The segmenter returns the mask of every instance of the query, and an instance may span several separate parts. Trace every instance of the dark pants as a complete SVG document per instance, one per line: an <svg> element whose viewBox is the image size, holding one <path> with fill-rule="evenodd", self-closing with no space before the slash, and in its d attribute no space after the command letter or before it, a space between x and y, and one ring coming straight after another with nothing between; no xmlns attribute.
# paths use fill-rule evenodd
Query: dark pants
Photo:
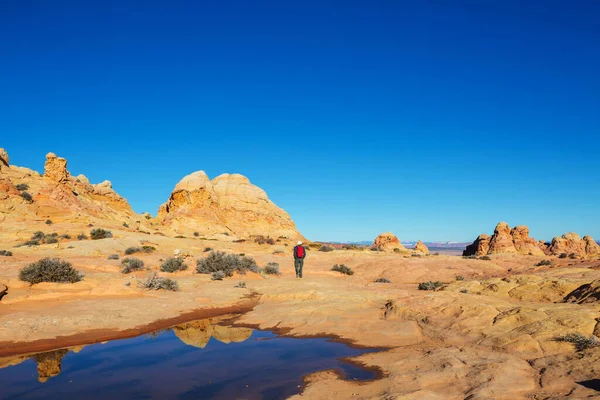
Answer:
<svg viewBox="0 0 600 400"><path fill-rule="evenodd" d="M299 259L295 259L295 265L296 277L302 278L302 271L303 267L304 259L297 258Z"/></svg>

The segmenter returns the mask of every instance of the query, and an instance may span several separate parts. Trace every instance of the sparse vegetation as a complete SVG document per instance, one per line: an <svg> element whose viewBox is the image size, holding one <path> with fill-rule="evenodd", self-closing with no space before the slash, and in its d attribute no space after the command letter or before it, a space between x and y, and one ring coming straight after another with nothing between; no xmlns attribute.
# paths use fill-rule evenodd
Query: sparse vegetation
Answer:
<svg viewBox="0 0 600 400"><path fill-rule="evenodd" d="M141 260L137 258L133 257L127 257L129 258L124 258L121 262L122 269L121 270L122 273L125 274L135 271L143 270L144 268L144 262Z"/></svg>
<svg viewBox="0 0 600 400"><path fill-rule="evenodd" d="M45 238L44 241L45 244L54 244L59 242L58 238L54 236L49 236Z"/></svg>
<svg viewBox="0 0 600 400"><path fill-rule="evenodd" d="M112 254L108 256L108 260L119 260L120 258L119 254Z"/></svg>
<svg viewBox="0 0 600 400"><path fill-rule="evenodd" d="M561 253L558 258L560 259L564 259L568 257L567 253Z"/></svg>
<svg viewBox="0 0 600 400"><path fill-rule="evenodd" d="M20 193L20 196L26 201L30 203L33 202L33 198L30 193L24 191Z"/></svg>
<svg viewBox="0 0 600 400"><path fill-rule="evenodd" d="M550 266L552 265L552 261L550 260L543 260L538 263L534 265L536 266Z"/></svg>
<svg viewBox="0 0 600 400"><path fill-rule="evenodd" d="M156 248L152 246L144 245L145 246L137 247L130 247L126 249L124 253L127 255L129 255L137 253L151 253L157 250L156 249Z"/></svg>
<svg viewBox="0 0 600 400"><path fill-rule="evenodd" d="M183 258L179 257L171 257L164 261L160 268L162 272L174 272L186 270L188 267L186 263L185 265Z"/></svg>
<svg viewBox="0 0 600 400"><path fill-rule="evenodd" d="M477 259L477 256L475 255L471 255L467 256L462 256L463 259Z"/></svg>
<svg viewBox="0 0 600 400"><path fill-rule="evenodd" d="M280 275L279 264L274 262L269 262L264 268L263 270L265 274L274 275Z"/></svg>
<svg viewBox="0 0 600 400"><path fill-rule="evenodd" d="M0 250L0 256L4 256L8 257L13 256L13 253L10 251L4 250Z"/></svg>
<svg viewBox="0 0 600 400"><path fill-rule="evenodd" d="M27 184L21 183L22 184L18 184L14 187L19 191L25 191L29 189L29 186Z"/></svg>
<svg viewBox="0 0 600 400"><path fill-rule="evenodd" d="M419 283L418 288L420 290L427 290L434 291L442 287L443 286L442 282L438 281L426 281L428 282L423 282Z"/></svg>
<svg viewBox="0 0 600 400"><path fill-rule="evenodd" d="M478 258L480 259L478 260L490 261L491 259L492 258L486 255L483 256Z"/></svg>
<svg viewBox="0 0 600 400"><path fill-rule="evenodd" d="M254 242L261 245L266 244L270 245L274 245L275 244L275 240L269 237L266 237L262 235L259 235L254 238Z"/></svg>
<svg viewBox="0 0 600 400"><path fill-rule="evenodd" d="M401 251L399 248L395 248L394 247L393 252L398 253L402 252Z"/></svg>
<svg viewBox="0 0 600 400"><path fill-rule="evenodd" d="M465 277L464 279L464 276L460 275L458 275L455 277L456 281L464 281Z"/></svg>
<svg viewBox="0 0 600 400"><path fill-rule="evenodd" d="M379 248L375 246L372 246L368 249L371 251L375 252L379 252L380 250Z"/></svg>
<svg viewBox="0 0 600 400"><path fill-rule="evenodd" d="M317 250L321 248L322 246L321 244L317 243L310 243L307 247L311 249L317 249Z"/></svg>
<svg viewBox="0 0 600 400"><path fill-rule="evenodd" d="M129 226L125 221L123 224L123 227L128 228L129 228Z"/></svg>
<svg viewBox="0 0 600 400"><path fill-rule="evenodd" d="M574 253L570 253L572 254L569 254L569 258L572 259L576 259L577 257L578 256Z"/></svg>
<svg viewBox="0 0 600 400"><path fill-rule="evenodd" d="M98 240L112 237L112 233L109 231L101 228L97 228L90 231L90 236L92 240Z"/></svg>
<svg viewBox="0 0 600 400"><path fill-rule="evenodd" d="M385 278L378 278L373 282L378 283L391 283L391 281L389 279Z"/></svg>
<svg viewBox="0 0 600 400"><path fill-rule="evenodd" d="M334 271L347 275L352 275L355 273L354 272L351 268L346 266L343 264L336 264L330 269L333 271Z"/></svg>
<svg viewBox="0 0 600 400"><path fill-rule="evenodd" d="M247 271L258 272L258 267L254 259L250 257L236 255L213 251L205 258L198 259L196 269L198 273L205 274L211 274L220 271L227 277L232 276L235 271L244 275Z"/></svg>
<svg viewBox="0 0 600 400"><path fill-rule="evenodd" d="M63 234L59 236L59 238L68 240L71 239L71 236L67 234Z"/></svg>
<svg viewBox="0 0 600 400"><path fill-rule="evenodd" d="M580 333L569 333L568 335L556 337L555 340L561 342L565 342L572 343L575 347L577 351L583 351L587 349L595 347L600 345L600 342L596 336L592 335L589 338L584 335Z"/></svg>
<svg viewBox="0 0 600 400"><path fill-rule="evenodd" d="M88 236L82 233L78 235L77 238L79 240L87 240L88 238Z"/></svg>
<svg viewBox="0 0 600 400"><path fill-rule="evenodd" d="M216 271L212 273L211 274L211 280L223 280L226 276L226 274L222 271Z"/></svg>
<svg viewBox="0 0 600 400"><path fill-rule="evenodd" d="M54 223L49 219L48 218L45 222L46 225L51 225Z"/></svg>
<svg viewBox="0 0 600 400"><path fill-rule="evenodd" d="M467 289L461 289L460 292L461 293L465 294L469 292L468 291Z"/></svg>
<svg viewBox="0 0 600 400"><path fill-rule="evenodd" d="M193 235L195 237L199 237L199 233L198 232L194 232Z"/></svg>
<svg viewBox="0 0 600 400"><path fill-rule="evenodd" d="M208 252L213 251L213 248L209 247L205 247L204 251L202 252Z"/></svg>
<svg viewBox="0 0 600 400"><path fill-rule="evenodd" d="M20 280L30 283L31 285L43 282L74 283L83 280L83 275L73 268L69 262L56 258L45 258L30 264L26 267L20 270L19 277Z"/></svg>
<svg viewBox="0 0 600 400"><path fill-rule="evenodd" d="M319 249L318 251L323 252L331 252L335 250L335 248L331 246L326 245L322 245Z"/></svg>
<svg viewBox="0 0 600 400"><path fill-rule="evenodd" d="M420 258L421 256L421 254L416 253L412 253L411 256L412 257Z"/></svg>
<svg viewBox="0 0 600 400"><path fill-rule="evenodd" d="M233 287L238 288L245 288L247 287L245 282L241 281L239 282Z"/></svg>
<svg viewBox="0 0 600 400"><path fill-rule="evenodd" d="M179 286L177 282L171 279L167 278L159 277L156 271L152 271L149 275L145 281L138 282L138 287L148 290L158 290L179 291Z"/></svg>

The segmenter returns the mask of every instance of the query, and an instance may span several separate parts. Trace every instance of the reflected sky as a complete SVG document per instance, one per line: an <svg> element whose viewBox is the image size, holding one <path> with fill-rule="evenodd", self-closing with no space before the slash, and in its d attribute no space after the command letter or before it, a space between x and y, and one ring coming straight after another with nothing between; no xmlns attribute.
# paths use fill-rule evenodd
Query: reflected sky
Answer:
<svg viewBox="0 0 600 400"><path fill-rule="evenodd" d="M279 337L271 332L215 325L203 320L180 325L154 334L81 347L38 354L20 363L16 357L13 365L0 369L1 399L63 399L67 398L104 399L158 399L163 398L192 399L282 399L299 392L303 376L309 373L329 369L337 369L349 379L363 380L375 378L374 372L337 359L357 355L373 350L355 349L340 343L329 342L325 339L300 339Z"/></svg>

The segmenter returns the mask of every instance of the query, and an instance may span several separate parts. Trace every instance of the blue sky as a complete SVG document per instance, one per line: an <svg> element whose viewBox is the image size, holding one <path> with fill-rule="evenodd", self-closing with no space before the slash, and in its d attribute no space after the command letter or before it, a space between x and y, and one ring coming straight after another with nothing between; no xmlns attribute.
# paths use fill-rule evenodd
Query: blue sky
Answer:
<svg viewBox="0 0 600 400"><path fill-rule="evenodd" d="M302 233L312 240L365 240L390 230L402 240L471 240L482 232L491 232L498 221L529 225L535 238L548 239L571 230L600 238L599 184L600 82L600 3L596 1L305 1L42 1L10 0L0 3L0 147L6 147L13 163L42 171L45 153L51 151L68 159L71 173L87 175L94 183L108 178L136 210L154 213L183 175L202 169L212 177L225 172L242 173L267 192L273 201L290 213Z"/></svg>

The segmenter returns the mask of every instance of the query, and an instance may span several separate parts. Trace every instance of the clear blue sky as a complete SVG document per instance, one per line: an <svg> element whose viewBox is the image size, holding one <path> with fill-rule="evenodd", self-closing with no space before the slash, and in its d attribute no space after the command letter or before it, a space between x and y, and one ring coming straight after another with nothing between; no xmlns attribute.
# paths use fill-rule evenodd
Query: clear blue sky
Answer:
<svg viewBox="0 0 600 400"><path fill-rule="evenodd" d="M52 151L68 159L72 174L85 173L94 183L108 178L137 211L155 212L182 176L203 168L212 178L224 172L241 173L266 190L272 200L291 214L302 233L312 240L370 240L383 231L392 231L402 239L472 241L480 232L491 232L498 221L529 225L535 238L548 239L571 230L600 238L600 137L600 2L539 0L366 1L49 1L5 0L0 5L0 147L6 147L13 163L42 171L45 153Z"/></svg>

